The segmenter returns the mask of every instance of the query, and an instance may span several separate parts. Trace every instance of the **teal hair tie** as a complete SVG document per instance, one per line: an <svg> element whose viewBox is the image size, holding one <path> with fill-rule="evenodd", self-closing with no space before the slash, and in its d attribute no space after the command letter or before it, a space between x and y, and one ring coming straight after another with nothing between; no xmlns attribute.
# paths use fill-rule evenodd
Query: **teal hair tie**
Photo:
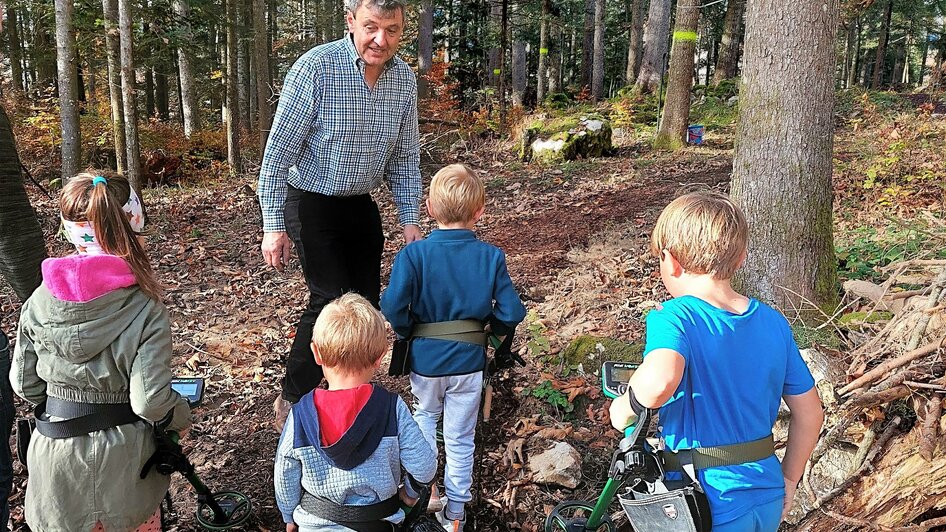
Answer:
<svg viewBox="0 0 946 532"><path fill-rule="evenodd" d="M105 177L98 175L100 176L95 176L92 181L92 185L95 186L99 184L102 184L107 185L107 181Z"/></svg>

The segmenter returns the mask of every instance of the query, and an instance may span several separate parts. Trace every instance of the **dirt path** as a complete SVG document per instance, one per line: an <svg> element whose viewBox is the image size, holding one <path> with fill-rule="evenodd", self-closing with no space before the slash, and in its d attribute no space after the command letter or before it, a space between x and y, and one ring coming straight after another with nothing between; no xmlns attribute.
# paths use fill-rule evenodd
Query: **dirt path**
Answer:
<svg viewBox="0 0 946 532"><path fill-rule="evenodd" d="M156 268L168 288L166 299L171 312L176 365L180 374L196 374L208 378L206 404L195 411L196 423L183 441L200 475L212 489L238 489L252 497L257 515L246 530L283 530L272 494L272 459L278 436L270 427L271 407L305 290L297 264L282 274L263 267L259 258L259 216L255 196L246 181L236 186L231 181L145 192L153 234L149 239ZM482 238L505 249L511 274L531 310L562 301L557 292L564 271L575 266L569 252L586 247L596 233L625 223L635 228L634 244L642 254L646 235L657 211L680 190L694 185L726 188L732 159L726 151L694 150L663 160L625 150L614 157L588 161L556 169L514 168L509 160L498 163L487 172L489 208L479 232ZM598 421L580 412L557 420L587 433L577 445L587 452L585 472L593 475L574 491L549 489L524 482L515 501L497 502L522 473L501 463L520 417L542 413L540 405L520 400L519 389L536 381L536 368L532 365L497 380L492 422L481 431L475 505L471 522L481 531L536 530L545 512L559 499L588 497L602 477L610 443ZM170 530L196 530L193 514L194 496L179 478L171 491L175 503ZM5 287L0 292L3 330L15 330L17 302ZM32 196L47 235L55 234L53 202L34 192ZM14 522L21 527L25 474L18 463L12 503ZM387 271L400 244L399 230L389 229L384 262ZM382 193L381 206L387 221L395 220L394 208ZM50 240L51 255L69 252L64 242ZM382 381L404 394L404 382ZM630 326L614 328L627 334ZM617 300L629 294L614 293Z"/></svg>

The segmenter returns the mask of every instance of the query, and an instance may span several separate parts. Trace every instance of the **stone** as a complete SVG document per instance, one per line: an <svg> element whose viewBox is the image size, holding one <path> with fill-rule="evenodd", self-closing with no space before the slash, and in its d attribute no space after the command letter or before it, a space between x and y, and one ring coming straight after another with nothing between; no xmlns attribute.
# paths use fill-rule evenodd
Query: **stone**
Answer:
<svg viewBox="0 0 946 532"><path fill-rule="evenodd" d="M569 116L552 119L537 120L524 129L520 136L519 156L522 161L534 160L546 163L555 163L582 158L600 157L612 151L612 130L610 122L600 115L590 114L591 115Z"/></svg>
<svg viewBox="0 0 946 532"><path fill-rule="evenodd" d="M642 363L643 343L630 343L611 338L586 335L575 337L562 353L565 363L572 366L582 364L586 367L590 366L594 368L600 367L601 363L605 361L614 361L638 363Z"/></svg>
<svg viewBox="0 0 946 532"><path fill-rule="evenodd" d="M572 489L577 487L581 478L581 457L577 450L567 443L558 441L551 448L537 455L528 457L528 467L532 475L532 480L537 483L556 485Z"/></svg>
<svg viewBox="0 0 946 532"><path fill-rule="evenodd" d="M733 95L735 96L732 96L726 100L726 105L730 106L730 107L734 105L738 102L738 95Z"/></svg>

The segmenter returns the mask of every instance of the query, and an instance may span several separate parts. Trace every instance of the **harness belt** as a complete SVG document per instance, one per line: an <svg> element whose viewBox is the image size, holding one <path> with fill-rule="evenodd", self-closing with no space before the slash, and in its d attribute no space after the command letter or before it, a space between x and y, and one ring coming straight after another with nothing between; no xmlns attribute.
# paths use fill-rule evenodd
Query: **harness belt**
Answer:
<svg viewBox="0 0 946 532"><path fill-rule="evenodd" d="M681 471L687 460L681 458L682 453L691 456L693 466L698 470L757 461L767 458L774 453L774 438L772 434L754 441L737 444L713 447L704 447L681 450L677 452L662 452L661 454L666 470L671 471Z"/></svg>
<svg viewBox="0 0 946 532"><path fill-rule="evenodd" d="M449 321L428 323L419 323L414 325L411 336L416 337L420 337L463 342L486 347L487 336L484 330L484 325L482 321L471 319Z"/></svg>
<svg viewBox="0 0 946 532"><path fill-rule="evenodd" d="M397 495L374 504L357 506L351 505L341 505L329 500L315 496L308 492L304 491L299 505L307 512L314 515L360 532L389 532L394 529L392 523L382 520L396 513L400 508L400 502Z"/></svg>
<svg viewBox="0 0 946 532"><path fill-rule="evenodd" d="M55 439L69 438L88 434L93 432L143 420L132 409L129 403L97 404L68 401L49 396L46 401L36 406L34 410L37 431L44 436ZM61 421L50 421L50 415L64 419Z"/></svg>

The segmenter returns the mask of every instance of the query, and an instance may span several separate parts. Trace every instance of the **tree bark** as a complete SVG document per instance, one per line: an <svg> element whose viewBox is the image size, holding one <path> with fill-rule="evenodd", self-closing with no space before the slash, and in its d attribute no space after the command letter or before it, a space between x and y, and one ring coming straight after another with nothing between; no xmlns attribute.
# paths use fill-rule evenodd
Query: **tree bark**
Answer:
<svg viewBox="0 0 946 532"><path fill-rule="evenodd" d="M80 161L81 142L78 112L77 69L75 30L73 23L74 7L72 0L55 0L55 7L58 78L62 135L61 152L62 157L61 174L64 182L78 173Z"/></svg>
<svg viewBox="0 0 946 532"><path fill-rule="evenodd" d="M269 41L266 29L266 0L254 0L253 14L254 20L254 42L256 73L257 101L259 140L259 148L260 154L264 151L272 121L272 111L269 101L271 86L269 54Z"/></svg>
<svg viewBox="0 0 946 532"><path fill-rule="evenodd" d="M584 0L583 36L581 72L581 87L590 87L592 82L593 74L594 38L594 26L595 0Z"/></svg>
<svg viewBox="0 0 946 532"><path fill-rule="evenodd" d="M242 170L239 141L240 123L240 115L237 85L238 81L237 50L238 45L236 24L237 18L237 0L226 0L226 74L225 78L226 88L226 109L224 113L224 119L226 123L226 128L228 151L228 160L231 175L240 174Z"/></svg>
<svg viewBox="0 0 946 532"><path fill-rule="evenodd" d="M893 5L893 0L888 0L884 18L882 25L880 29L879 42L876 52L870 88L875 90L879 90L883 82L883 75L887 43L889 39L889 34Z"/></svg>
<svg viewBox="0 0 946 532"><path fill-rule="evenodd" d="M604 85L605 69L604 65L605 55L605 28L606 0L594 0L594 35L593 62L591 92L592 100L599 101L604 97Z"/></svg>
<svg viewBox="0 0 946 532"><path fill-rule="evenodd" d="M644 53L640 70L635 84L638 90L644 93L650 93L656 91L661 80L666 62L667 47L670 25L670 15L671 7L670 0L651 0L647 21L644 27Z"/></svg>
<svg viewBox="0 0 946 532"><path fill-rule="evenodd" d="M17 9L8 5L7 14L7 21L6 28L8 32L12 83L14 91L21 93L24 91L22 60L23 55L18 24Z"/></svg>
<svg viewBox="0 0 946 532"><path fill-rule="evenodd" d="M626 85L631 85L635 82L640 66L642 58L643 38L643 29L644 25L643 14L644 0L632 0L631 7L631 25L629 31L628 57L625 75L625 81Z"/></svg>
<svg viewBox="0 0 946 532"><path fill-rule="evenodd" d="M724 80L735 78L739 61L739 53L742 34L741 30L745 8L745 0L728 0L723 31L715 69L712 80L712 85L717 85Z"/></svg>
<svg viewBox="0 0 946 532"><path fill-rule="evenodd" d="M687 127L689 122L690 96L693 81L694 54L696 47L700 0L677 0L676 23L674 28L666 99L664 111L655 144L658 149L668 149L675 150L686 146Z"/></svg>
<svg viewBox="0 0 946 532"><path fill-rule="evenodd" d="M163 121L169 121L169 96L168 79L167 75L163 69L165 65L161 65L161 67L154 70L155 88L155 103L158 118Z"/></svg>
<svg viewBox="0 0 946 532"><path fill-rule="evenodd" d="M36 68L36 84L40 90L44 89L52 84L58 95L58 89L55 84L56 72L57 68L55 54L50 51L52 48L49 34L46 28L42 23L40 17L34 17L34 38L33 51L34 61Z"/></svg>
<svg viewBox="0 0 946 532"><path fill-rule="evenodd" d="M120 41L121 81L123 100L126 151L127 163L126 175L132 187L140 191L142 187L140 153L137 118L137 104L132 27L133 15L130 0L117 0L118 10L118 22Z"/></svg>
<svg viewBox="0 0 946 532"><path fill-rule="evenodd" d="M524 101L528 80L528 65L526 49L527 48L526 37L523 33L522 29L527 25L527 21L522 15L522 6L514 6L513 9L513 37L511 55L511 96L513 105L520 107L524 105Z"/></svg>
<svg viewBox="0 0 946 532"><path fill-rule="evenodd" d="M246 25L247 17L246 2L242 0L236 0L236 47L237 69L237 84L238 108L240 112L239 121L241 130L245 129L250 126L249 62L246 34Z"/></svg>
<svg viewBox="0 0 946 532"><path fill-rule="evenodd" d="M491 40L494 44L490 48L488 54L488 83L496 92L499 97L500 81L502 73L502 49L501 44L503 27L502 26L503 0L489 0L490 10L489 24Z"/></svg>
<svg viewBox="0 0 946 532"><path fill-rule="evenodd" d="M836 298L836 267L833 244L832 193L832 157L834 122L834 101L835 45L838 11L838 0L815 3L786 3L779 0L755 0L747 6L745 49L740 91L740 109L731 189L733 197L745 212L749 226L748 259L737 280L737 286L745 293L782 308L803 308L802 297L818 305L833 305Z"/></svg>
<svg viewBox="0 0 946 532"><path fill-rule="evenodd" d="M15 139L9 119L4 109L0 106L0 272L10 285L21 301L25 301L41 283L41 263L46 257L45 240L35 212L32 207L23 185L21 165L16 148Z"/></svg>
<svg viewBox="0 0 946 532"><path fill-rule="evenodd" d="M112 125L112 131L117 173L124 174L127 168L127 159L121 79L120 46L120 39L118 27L118 7L117 0L102 0L103 7L106 47L107 69Z"/></svg>
<svg viewBox="0 0 946 532"><path fill-rule="evenodd" d="M429 85L426 77L429 73L432 66L433 52L432 36L433 32L433 4L432 0L421 0L418 16L418 78L417 82L418 86L418 95L419 99L424 99L429 97Z"/></svg>
<svg viewBox="0 0 946 532"><path fill-rule="evenodd" d="M859 15L856 20L855 31L855 38L851 62L851 66L847 74L846 85L848 88L852 88L857 83L860 64L861 49L862 29L862 23Z"/></svg>
<svg viewBox="0 0 946 532"><path fill-rule="evenodd" d="M553 94L562 92L561 86L562 76L562 55L561 50L562 28L559 19L554 15L554 5L552 17L549 23L549 50L547 62L547 70L548 94Z"/></svg>
<svg viewBox="0 0 946 532"><path fill-rule="evenodd" d="M537 98L536 106L541 106L545 99L547 83L546 77L549 48L549 26L550 8L551 0L542 0L542 9L540 23L540 30L538 64L536 80L537 82L536 92Z"/></svg>
<svg viewBox="0 0 946 532"><path fill-rule="evenodd" d="M189 138L199 127L199 121L193 63L189 47L193 35L190 20L190 8L188 0L173 0L173 9L177 19L181 21L179 29L180 37L180 42L177 48L178 62L181 90L180 96L183 120L184 135Z"/></svg>

